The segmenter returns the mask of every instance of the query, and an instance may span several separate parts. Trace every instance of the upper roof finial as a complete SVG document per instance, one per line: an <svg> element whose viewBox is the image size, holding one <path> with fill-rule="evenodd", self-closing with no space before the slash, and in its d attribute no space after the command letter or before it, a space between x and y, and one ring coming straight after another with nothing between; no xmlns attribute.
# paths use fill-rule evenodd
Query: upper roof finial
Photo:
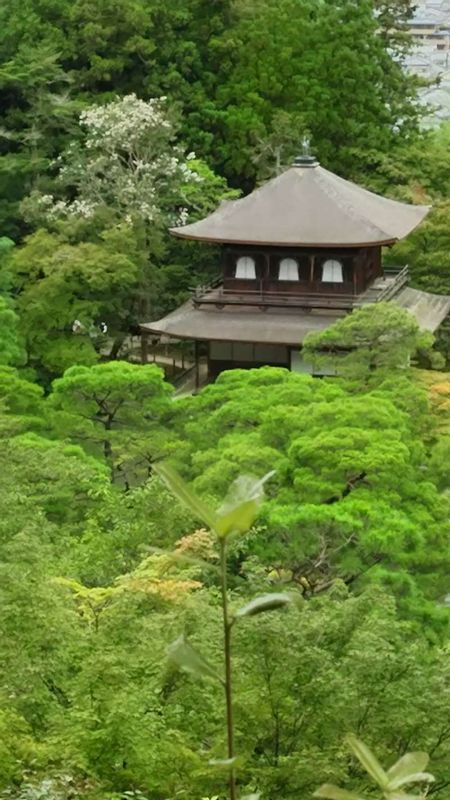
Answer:
<svg viewBox="0 0 450 800"><path fill-rule="evenodd" d="M302 153L296 157L293 163L293 167L313 167L318 166L319 163L315 157L311 153L311 147L310 138L306 133L302 139Z"/></svg>

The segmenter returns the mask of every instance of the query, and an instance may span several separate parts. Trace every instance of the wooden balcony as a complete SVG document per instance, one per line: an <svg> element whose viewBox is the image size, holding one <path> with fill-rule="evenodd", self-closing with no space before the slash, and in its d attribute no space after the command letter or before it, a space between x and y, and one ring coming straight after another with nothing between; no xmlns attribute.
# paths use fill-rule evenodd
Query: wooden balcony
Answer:
<svg viewBox="0 0 450 800"><path fill-rule="evenodd" d="M268 290L262 287L255 289L240 287L239 289L225 288L220 280L208 286L196 288L192 299L195 307L214 306L219 309L228 306L244 306L257 307L263 312L269 308L330 309L350 310L363 305L391 299L408 281L408 267L385 269L384 275L379 277L361 294L355 295L352 291L352 283L337 284L336 290L330 291L317 282L310 284L300 284L293 290L286 291L280 290L274 291L272 285Z"/></svg>

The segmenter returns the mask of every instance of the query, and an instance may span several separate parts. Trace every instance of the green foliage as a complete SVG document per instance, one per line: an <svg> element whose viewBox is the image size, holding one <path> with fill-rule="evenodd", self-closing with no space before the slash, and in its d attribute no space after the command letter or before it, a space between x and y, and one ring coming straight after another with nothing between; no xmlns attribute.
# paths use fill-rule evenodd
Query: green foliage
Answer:
<svg viewBox="0 0 450 800"><path fill-rule="evenodd" d="M186 257L192 249L169 247L167 227L208 212L222 199L237 194L227 190L226 182L192 154L185 158L182 148L175 141L176 127L164 100L142 101L132 94L103 105L94 104L83 111L79 119L81 141L73 139L57 161L57 175L51 192L34 190L21 206L27 221L40 226L12 256L10 266L30 364L51 376L62 372L74 363L93 365L103 351L116 358L126 338L148 314L158 314L170 296L173 276L187 280ZM107 324L108 336L100 334L99 323ZM83 335L73 337L74 322ZM177 286L183 300L187 286Z"/></svg>
<svg viewBox="0 0 450 800"><path fill-rule="evenodd" d="M43 391L40 386L26 379L15 368L4 366L0 368L0 406L1 410L0 425L0 431L1 437L30 430L38 430L43 427Z"/></svg>
<svg viewBox="0 0 450 800"><path fill-rule="evenodd" d="M325 165L346 175L358 173L372 151L387 152L408 138L414 127L414 80L404 74L394 55L397 51L396 33L403 22L398 12L391 9L390 20L383 16L384 37L378 36L379 24L374 14L374 2L298 2L287 0L277 4L260 0L243 0L237 6L236 24L230 27L216 45L222 58L215 101L206 106L218 130L214 143L214 158L225 166L228 174L252 178L255 172L253 147L262 140L269 149L282 145L282 138L276 143L281 111L291 116L292 131L297 130L297 148L306 129L311 133L315 151ZM355 48L355 42L364 42L364 50Z"/></svg>
<svg viewBox="0 0 450 800"><path fill-rule="evenodd" d="M419 351L430 351L434 340L430 333L421 331L414 317L407 311L399 307L392 301L365 306L340 319L323 332L309 334L305 339L303 351L305 360L313 363L316 368L324 369L330 374L336 374L355 379L359 382L364 381L369 385L379 381L380 377L396 369L403 369L408 366L412 357Z"/></svg>
<svg viewBox="0 0 450 800"><path fill-rule="evenodd" d="M98 361L100 348L108 345L97 326L103 321L110 324L112 336L120 334L129 322L127 311L128 300L137 282L138 269L135 242L129 227L122 225L104 232L96 243L71 241L63 234L51 233L42 229L30 236L23 246L14 252L11 263L15 282L21 289L16 305L21 321L20 327L26 340L29 364L45 370L47 374L59 374L74 363L90 365ZM73 332L73 326L77 319L82 326L81 332Z"/></svg>
<svg viewBox="0 0 450 800"><path fill-rule="evenodd" d="M128 354L136 324L183 301L191 284L211 277L218 257L214 250L168 237L168 226L206 215L230 194L224 176L245 190L289 163L307 134L322 163L376 190L437 206L424 225L390 254L395 263L409 263L417 286L447 294L448 130L418 135L414 80L404 75L398 57L408 49L409 1L179 0L164 4L151 0L4 0L0 8L0 405L0 701L0 794L10 800L106 800L220 796L231 767L238 770L241 797L307 798L321 782L367 794L367 778L350 763L342 740L351 730L378 750L382 764L400 757L392 772L402 781L405 751L432 752L436 799L445 800L449 781L448 554L448 377L437 373L427 382L408 366L408 358L432 341L395 305L359 311L307 344L312 357L332 348L341 377L319 380L274 369L228 372L196 396L173 401L159 369L110 360ZM225 592L218 565L226 547L229 552L226 631L233 629L235 744L240 759L225 759L222 681L201 682L167 662L167 648L183 634L175 659L180 665L204 653L212 673L222 675L220 611ZM153 468L166 455L186 480L188 508L175 502ZM132 125L131 110L121 135L119 109L139 110L161 96L165 126ZM264 503L260 484L241 482L230 499L226 491L240 474L268 475ZM201 520L221 535L194 529ZM289 605L289 613L263 614Z"/></svg>
<svg viewBox="0 0 450 800"><path fill-rule="evenodd" d="M416 127L415 81L405 75L397 58L409 46L404 24L411 12L410 2L312 2L245 0L233 4L228 0L175 0L164 7L152 0L115 0L114 4L84 0L33 3L27 0L18 8L14 0L5 0L1 8L0 82L3 128L0 180L3 198L0 221L4 233L15 236L23 232L23 224L18 218L18 202L33 188L51 185L52 162L74 136L76 113L88 104L135 92L141 98L168 96L170 103L181 107L183 113L182 138L202 158L208 158L222 175L224 171L240 184L255 177L258 170L253 158L255 147L284 148L285 136L279 136L281 115L293 131L286 144L289 152L307 128L313 133L314 147L328 166L354 173L370 163L374 152L390 153L413 134ZM357 56L354 41L364 42L364 49Z"/></svg>
<svg viewBox="0 0 450 800"><path fill-rule="evenodd" d="M87 450L98 457L103 454L115 477L130 485L139 469L149 475L153 459L159 455L163 445L162 417L169 410L171 387L164 382L162 369L154 365L141 366L119 361L89 366L72 367L65 372L63 377L54 381L47 404L53 429L58 435L76 442L82 442Z"/></svg>
<svg viewBox="0 0 450 800"><path fill-rule="evenodd" d="M18 330L19 324L19 320L17 315L4 298L0 297L0 364L20 364L24 359L25 353L20 341Z"/></svg>
<svg viewBox="0 0 450 800"><path fill-rule="evenodd" d="M411 143L390 154L373 153L370 186L375 191L386 193L403 201L425 203L432 205L431 211L424 222L404 240L396 244L385 256L386 263L397 265L409 265L412 286L437 294L449 294L448 269L449 208L448 204L449 188L449 125L445 122L440 128L423 133L417 142ZM440 341L439 350L448 358L448 341Z"/></svg>
<svg viewBox="0 0 450 800"><path fill-rule="evenodd" d="M258 370L223 373L215 384L206 388L199 396L176 403L183 434L180 438L189 440L190 454L183 450L183 468L198 490L223 497L227 483L252 462L277 470L269 485L269 496L260 516L264 530L249 538L240 557L244 559L257 555L269 573L272 569L298 584L307 596L328 589L337 577L359 590L370 581L387 586L397 595L400 608L423 622L446 626L446 613L435 604L445 592L445 521L447 504L427 471L427 451L420 437L427 428L428 409L424 393L412 384L407 368L396 380L392 376L372 389L363 386L355 393L356 381L347 384L315 379L267 367Z"/></svg>
<svg viewBox="0 0 450 800"><path fill-rule="evenodd" d="M170 404L158 371L114 363L72 369L35 414L35 433L11 434L0 446L2 520L0 526L1 595L0 688L9 735L0 753L2 784L15 798L42 791L45 780L66 798L60 775L66 776L74 796L105 800L139 789L143 796L214 796L224 787L229 768L210 768L227 753L223 726L223 686L217 681L202 682L166 663L166 648L183 633L195 653L204 653L212 670L221 675L220 589L217 544L204 530L185 536L203 514L174 502L157 477L123 493L105 468L93 396L125 399L114 445L142 437L142 410L146 404L176 432L171 459L183 459L183 470L206 504L218 508L231 481L242 471L246 449L277 471L266 484L268 497L258 512L257 530L229 538L230 558L229 602L234 641L235 727L241 793L289 797L309 796L320 783L339 784L360 795L367 792L367 779L350 764L341 740L353 730L371 746L375 741L382 763L401 757L406 749L432 752L437 798L445 797L450 752L448 734L448 657L438 638L446 636L448 611L441 604L447 592L447 502L436 487L439 454L429 463L422 419L430 410L408 371L390 375L374 389L356 392L355 386L269 369L227 373L197 396ZM43 394L8 367L13 382L14 417L29 427L32 406ZM252 613L286 603L289 614ZM306 600L299 606L289 601L300 589ZM53 440L43 438L51 411ZM73 443L83 426L92 438Z"/></svg>
<svg viewBox="0 0 450 800"><path fill-rule="evenodd" d="M450 208L448 202L442 199L436 206L421 226L403 242L397 244L392 255L392 262L397 263L409 264L415 284L424 290L439 294L448 294L449 290L448 275L449 262L448 257L448 249L450 234L448 219Z"/></svg>

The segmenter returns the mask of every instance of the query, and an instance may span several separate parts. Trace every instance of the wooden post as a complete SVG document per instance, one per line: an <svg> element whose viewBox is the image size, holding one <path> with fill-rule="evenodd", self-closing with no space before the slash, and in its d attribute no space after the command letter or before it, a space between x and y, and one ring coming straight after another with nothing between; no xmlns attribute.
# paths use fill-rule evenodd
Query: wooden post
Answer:
<svg viewBox="0 0 450 800"><path fill-rule="evenodd" d="M311 285L314 281L315 260L315 256L311 254L310 259L310 283Z"/></svg>
<svg viewBox="0 0 450 800"><path fill-rule="evenodd" d="M197 340L195 340L194 345L195 372L195 389L197 390L198 389L200 384L199 365L199 344Z"/></svg>
<svg viewBox="0 0 450 800"><path fill-rule="evenodd" d="M142 330L141 337L141 364L147 364L148 358L148 333Z"/></svg>
<svg viewBox="0 0 450 800"><path fill-rule="evenodd" d="M353 294L356 295L358 291L358 275L361 255L361 251L358 251L357 255L353 258L352 262L353 278Z"/></svg>
<svg viewBox="0 0 450 800"><path fill-rule="evenodd" d="M271 277L270 270L270 254L265 252L264 257L264 270L263 277L261 283L261 297L263 297L265 292L266 286L270 292Z"/></svg>

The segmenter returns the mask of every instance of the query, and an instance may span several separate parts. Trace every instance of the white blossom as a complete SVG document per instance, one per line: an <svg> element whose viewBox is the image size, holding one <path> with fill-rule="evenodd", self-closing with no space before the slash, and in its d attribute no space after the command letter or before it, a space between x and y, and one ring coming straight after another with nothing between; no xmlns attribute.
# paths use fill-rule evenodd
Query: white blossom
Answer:
<svg viewBox="0 0 450 800"><path fill-rule="evenodd" d="M183 207L179 211L177 222L177 226L178 225L182 226L187 224L189 216L189 213L187 208Z"/></svg>
<svg viewBox="0 0 450 800"><path fill-rule="evenodd" d="M75 200L57 200L51 195L41 195L39 201L41 210L51 219L73 216L90 219L100 207L112 208L128 222L138 219L150 223L173 212L184 195L183 186L201 183L204 179L188 164L195 159L195 153L184 154L173 142L174 132L168 115L166 97L144 101L131 94L103 105L93 105L80 113L80 124L84 132L84 142L74 142L58 160L60 185L77 189ZM183 208L179 218L187 218L188 209Z"/></svg>

